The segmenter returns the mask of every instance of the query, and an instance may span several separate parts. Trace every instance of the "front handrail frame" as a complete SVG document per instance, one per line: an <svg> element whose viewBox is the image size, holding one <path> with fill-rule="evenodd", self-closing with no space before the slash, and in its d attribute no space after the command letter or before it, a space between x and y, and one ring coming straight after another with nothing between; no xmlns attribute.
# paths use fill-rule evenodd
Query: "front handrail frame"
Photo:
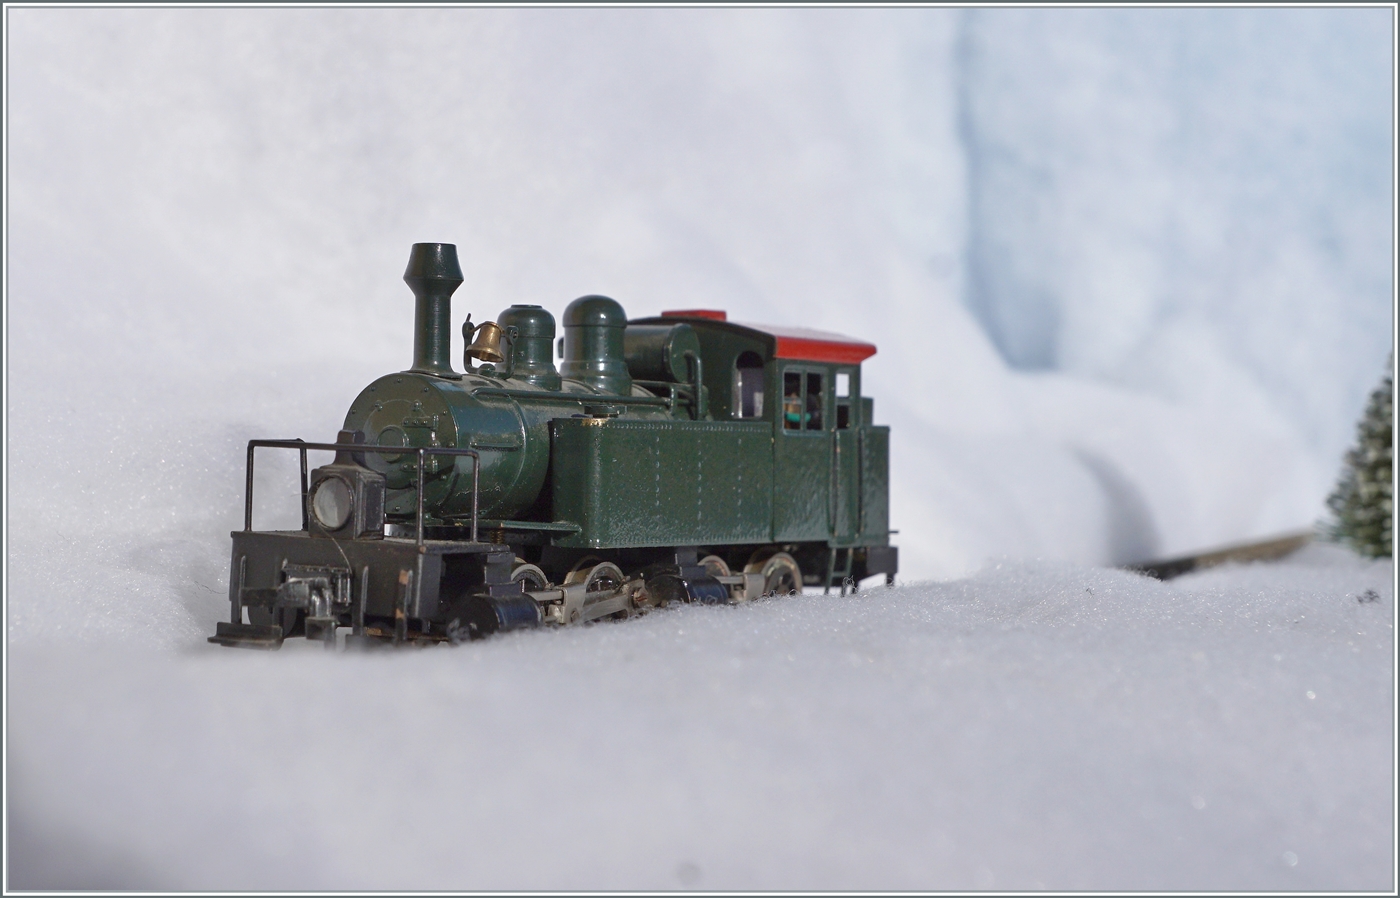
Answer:
<svg viewBox="0 0 1400 898"><path fill-rule="evenodd" d="M301 498L303 529L309 530L307 503L309 485L307 455L308 450L340 452L372 452L383 455L403 455L411 452L416 455L416 545L421 550L424 545L425 460L427 456L464 456L473 458L472 490L471 542L478 543L480 452L469 448L433 447L391 447L354 443L313 443L296 439L292 440L250 440L247 447L244 532L252 532L255 448L299 449L300 464Z"/></svg>

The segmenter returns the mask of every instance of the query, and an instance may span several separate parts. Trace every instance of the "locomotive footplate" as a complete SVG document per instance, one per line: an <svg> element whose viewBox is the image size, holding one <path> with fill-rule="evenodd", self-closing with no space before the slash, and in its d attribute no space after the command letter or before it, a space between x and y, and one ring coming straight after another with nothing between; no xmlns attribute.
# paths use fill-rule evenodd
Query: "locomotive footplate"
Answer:
<svg viewBox="0 0 1400 898"><path fill-rule="evenodd" d="M347 627L360 639L388 633L395 643L441 637L449 621L445 619L466 596L486 596L503 600L522 595L521 583L510 581L514 556L508 546L477 542L426 540L421 545L412 539L335 539L300 531L234 531L229 587L230 619L220 622L208 642L233 647L277 649L285 638L301 635L334 648L338 628Z"/></svg>

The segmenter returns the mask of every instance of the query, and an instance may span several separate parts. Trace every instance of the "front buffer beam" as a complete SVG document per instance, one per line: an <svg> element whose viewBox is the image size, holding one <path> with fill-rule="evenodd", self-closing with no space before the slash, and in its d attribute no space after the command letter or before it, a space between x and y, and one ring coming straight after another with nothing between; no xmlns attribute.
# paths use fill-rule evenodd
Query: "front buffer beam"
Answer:
<svg viewBox="0 0 1400 898"><path fill-rule="evenodd" d="M220 622L209 642L232 647L277 648L288 636L303 635L333 648L337 629L349 626L356 641L390 639L396 642L447 639L450 616L459 612L465 596L483 596L491 599L522 598L521 584L510 581L514 555L508 546L486 543L427 540L421 546L411 539L340 540L300 531L234 531L229 588L230 619Z"/></svg>

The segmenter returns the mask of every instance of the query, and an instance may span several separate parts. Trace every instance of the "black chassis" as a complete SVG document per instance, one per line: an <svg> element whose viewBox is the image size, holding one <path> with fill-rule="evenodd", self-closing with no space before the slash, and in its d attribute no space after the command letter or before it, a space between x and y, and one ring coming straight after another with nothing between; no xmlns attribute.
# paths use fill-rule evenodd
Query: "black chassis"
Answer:
<svg viewBox="0 0 1400 898"><path fill-rule="evenodd" d="M473 597L508 601L523 594L521 582L510 582L515 553L506 545L480 542L391 538L373 539L336 539L301 531L243 531L234 531L229 586L230 620L220 622L210 642L233 646L277 648L285 637L303 635L333 647L337 627L351 627L350 640L372 642L459 639L455 625L464 613L464 603Z"/></svg>

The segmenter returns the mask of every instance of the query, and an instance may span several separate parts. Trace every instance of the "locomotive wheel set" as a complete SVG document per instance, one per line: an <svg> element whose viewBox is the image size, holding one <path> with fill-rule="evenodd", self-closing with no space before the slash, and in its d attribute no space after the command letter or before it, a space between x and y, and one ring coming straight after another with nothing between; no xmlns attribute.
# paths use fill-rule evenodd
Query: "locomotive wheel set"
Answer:
<svg viewBox="0 0 1400 898"><path fill-rule="evenodd" d="M554 367L555 318L537 305L513 305L492 322L463 324L466 373L454 372L450 360L451 296L463 280L453 244L415 243L404 278L416 297L413 367L375 380L354 399L335 443L256 439L248 444L244 528L234 532L229 591L230 614L208 641L229 646L275 648L296 635L335 646L338 629L348 627L347 644L454 642L522 628L621 618L673 602L733 603L814 586L845 591L873 575L893 584L898 558L888 530L888 428L871 424L872 400L860 394L860 364L876 347L840 335L732 323L723 312L696 309L629 321L619 303L602 295L578 298L564 310L560 367ZM300 456L302 529L260 532L252 526L256 450L293 450ZM332 463L307 471L310 451L335 451Z"/></svg>

